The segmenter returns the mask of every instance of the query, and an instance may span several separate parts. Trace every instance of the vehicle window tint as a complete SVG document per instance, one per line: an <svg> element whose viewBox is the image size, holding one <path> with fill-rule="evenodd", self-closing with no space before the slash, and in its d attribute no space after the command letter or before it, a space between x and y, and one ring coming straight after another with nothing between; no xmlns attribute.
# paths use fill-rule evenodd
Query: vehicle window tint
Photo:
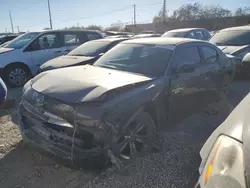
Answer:
<svg viewBox="0 0 250 188"><path fill-rule="evenodd" d="M161 76L163 75L168 64L173 51L169 46L146 45L140 44L131 44L121 43L116 46L103 55L94 65L97 66L114 69L141 74L155 76Z"/></svg>
<svg viewBox="0 0 250 188"><path fill-rule="evenodd" d="M93 32L94 33L87 33L88 39L91 40L101 39L102 38L101 35L98 34Z"/></svg>
<svg viewBox="0 0 250 188"><path fill-rule="evenodd" d="M39 49L43 50L46 49L58 48L59 46L58 39L56 34L46 34L41 36L38 38L38 42L39 46L38 44Z"/></svg>
<svg viewBox="0 0 250 188"><path fill-rule="evenodd" d="M196 39L203 40L204 38L202 31L197 31L195 32L196 38Z"/></svg>
<svg viewBox="0 0 250 188"><path fill-rule="evenodd" d="M80 41L76 34L65 34L64 37L64 42L65 46L70 46L79 45L80 43Z"/></svg>
<svg viewBox="0 0 250 188"><path fill-rule="evenodd" d="M236 45L234 46L249 45L250 43L250 31L246 30L226 30L224 31L220 31L215 34L209 41L210 42L217 45Z"/></svg>
<svg viewBox="0 0 250 188"><path fill-rule="evenodd" d="M58 40L58 38L56 34L45 34L41 36L32 43L31 44L28 48L28 51L32 51L43 50L57 48L60 46Z"/></svg>
<svg viewBox="0 0 250 188"><path fill-rule="evenodd" d="M204 56L205 62L205 63L212 64L210 63L215 63L217 59L218 55L217 56L217 51L214 49L210 47L206 47L205 46L201 47L202 52Z"/></svg>
<svg viewBox="0 0 250 188"><path fill-rule="evenodd" d="M196 38L195 34L192 30L187 36L189 38Z"/></svg>
<svg viewBox="0 0 250 188"><path fill-rule="evenodd" d="M200 55L198 49L198 47L194 47L196 46L192 47L187 47L179 49L176 56L176 60L179 66L179 67L183 65L190 64L199 64L201 60Z"/></svg>

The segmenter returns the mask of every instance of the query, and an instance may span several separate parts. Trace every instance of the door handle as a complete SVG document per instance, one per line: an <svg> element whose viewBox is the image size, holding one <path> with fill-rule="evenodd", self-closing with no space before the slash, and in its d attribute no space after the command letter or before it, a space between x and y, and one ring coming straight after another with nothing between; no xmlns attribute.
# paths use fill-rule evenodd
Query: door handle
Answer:
<svg viewBox="0 0 250 188"><path fill-rule="evenodd" d="M59 53L63 51L61 51L54 51L54 53Z"/></svg>
<svg viewBox="0 0 250 188"><path fill-rule="evenodd" d="M70 52L72 50L67 49L69 50L65 50L65 52Z"/></svg>

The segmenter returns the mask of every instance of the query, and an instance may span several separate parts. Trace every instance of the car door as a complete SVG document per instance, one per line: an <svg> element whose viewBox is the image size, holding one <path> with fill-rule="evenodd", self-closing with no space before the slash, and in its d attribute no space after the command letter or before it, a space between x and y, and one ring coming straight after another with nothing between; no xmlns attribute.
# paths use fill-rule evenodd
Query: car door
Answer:
<svg viewBox="0 0 250 188"><path fill-rule="evenodd" d="M172 64L170 80L170 91L169 110L170 114L169 117L170 121L176 123L195 112L200 110L204 99L203 94L203 82L201 74L201 67L202 65L201 60L201 56L197 45L193 44L183 44L177 48L172 59Z"/></svg>
<svg viewBox="0 0 250 188"><path fill-rule="evenodd" d="M42 64L49 60L62 55L62 51L61 46L59 41L59 37L58 33L54 32L50 32L52 33L47 33L40 36L31 43L24 51L25 54L31 57L32 61L32 65L29 66L32 68L32 69L37 71Z"/></svg>
<svg viewBox="0 0 250 188"><path fill-rule="evenodd" d="M68 31L66 32L60 32L60 39L62 46L62 51L64 55L68 54L71 51L80 45L88 41L88 38L85 32L75 31Z"/></svg>
<svg viewBox="0 0 250 188"><path fill-rule="evenodd" d="M219 55L216 49L209 45L201 45L200 48L203 60L203 66L206 71L205 75L205 84L207 85L208 91L206 94L207 101L211 103L215 101L220 99L220 90L221 84L224 78L224 74L223 67L220 66L220 64L219 59L220 61Z"/></svg>

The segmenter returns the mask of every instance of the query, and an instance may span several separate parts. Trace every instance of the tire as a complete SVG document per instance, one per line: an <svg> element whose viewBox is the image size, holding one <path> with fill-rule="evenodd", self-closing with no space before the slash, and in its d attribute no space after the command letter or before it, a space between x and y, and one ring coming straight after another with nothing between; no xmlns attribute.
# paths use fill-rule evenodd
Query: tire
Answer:
<svg viewBox="0 0 250 188"><path fill-rule="evenodd" d="M29 70L25 66L20 64L21 65L15 64L17 65L12 65L8 67L5 68L4 71L3 75L4 79L9 86L13 88L20 87L22 86L30 79L31 75Z"/></svg>
<svg viewBox="0 0 250 188"><path fill-rule="evenodd" d="M116 156L124 162L129 162L133 160L138 157L144 156L151 152L155 144L156 136L157 135L156 130L156 126L154 121L150 114L146 112L142 112L136 116L134 119L124 130L123 134L117 142L118 156Z"/></svg>

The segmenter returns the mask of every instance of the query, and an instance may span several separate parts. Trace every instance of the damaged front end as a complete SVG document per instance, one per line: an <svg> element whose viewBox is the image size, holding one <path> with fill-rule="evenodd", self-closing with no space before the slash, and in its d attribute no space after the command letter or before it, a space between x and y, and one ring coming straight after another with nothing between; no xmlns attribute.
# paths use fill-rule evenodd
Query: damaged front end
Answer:
<svg viewBox="0 0 250 188"><path fill-rule="evenodd" d="M87 105L80 108L81 113L79 114L79 106L76 105L64 104L59 100L53 99L36 92L31 88L24 93L22 102L19 107L19 127L23 137L27 143L43 150L63 159L68 160L74 165L77 166L83 162L90 159L98 159L103 158L103 161L111 160L119 169L118 159L116 159L116 142L119 136L119 128L121 124L124 124L124 118L102 109L95 106Z"/></svg>

